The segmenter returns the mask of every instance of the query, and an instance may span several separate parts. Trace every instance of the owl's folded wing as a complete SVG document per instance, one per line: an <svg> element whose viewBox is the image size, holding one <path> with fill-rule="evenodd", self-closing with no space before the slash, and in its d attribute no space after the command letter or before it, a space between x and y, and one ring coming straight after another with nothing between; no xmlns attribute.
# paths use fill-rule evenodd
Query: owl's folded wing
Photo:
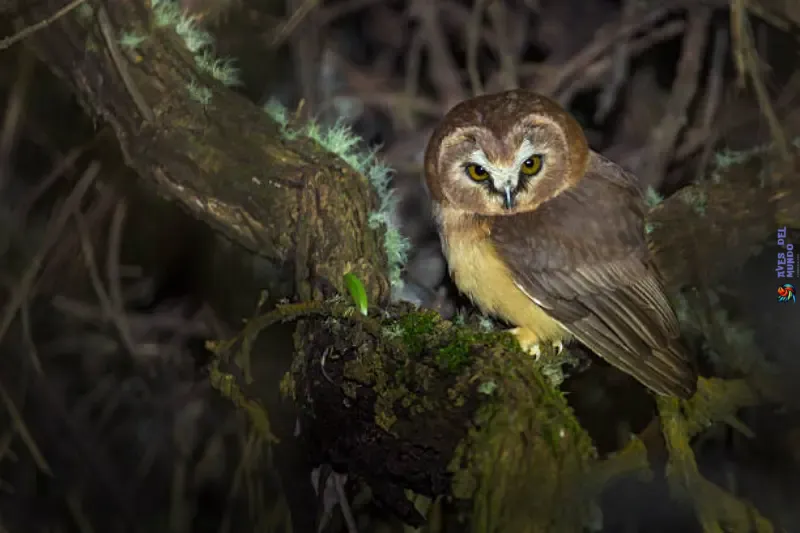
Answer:
<svg viewBox="0 0 800 533"><path fill-rule="evenodd" d="M638 202L621 170L592 177L575 190L566 192L534 211L496 219L490 236L497 252L510 271L518 287L587 347L613 365L628 373L657 393L685 398L693 394L696 387L696 373L680 337L677 319L664 292L659 276L651 262L644 237L642 217ZM604 165L614 165L606 161L599 161Z"/></svg>
<svg viewBox="0 0 800 533"><path fill-rule="evenodd" d="M696 375L680 339L677 322L658 280L638 258L633 257L604 264L583 265L569 272L551 271L523 271L516 267L515 281L521 289L581 342L598 355L635 378L657 393L685 398L693 395L696 384Z"/></svg>

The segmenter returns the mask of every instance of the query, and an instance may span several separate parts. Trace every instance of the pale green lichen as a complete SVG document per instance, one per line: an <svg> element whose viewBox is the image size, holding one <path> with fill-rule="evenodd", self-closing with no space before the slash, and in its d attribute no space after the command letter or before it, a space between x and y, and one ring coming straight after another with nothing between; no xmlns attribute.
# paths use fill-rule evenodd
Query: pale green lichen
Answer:
<svg viewBox="0 0 800 533"><path fill-rule="evenodd" d="M130 50L138 48L139 46L147 40L147 36L140 35L133 33L125 32L120 36L119 41L120 46Z"/></svg>
<svg viewBox="0 0 800 533"><path fill-rule="evenodd" d="M769 145L760 145L747 150L733 150L724 148L714 154L714 169L711 174L711 181L716 184L720 183L722 179L722 172L732 166L739 165L745 163L754 157L763 153L769 148Z"/></svg>
<svg viewBox="0 0 800 533"><path fill-rule="evenodd" d="M86 21L90 20L94 15L94 9L92 5L87 2L83 2L76 10L77 15L82 19Z"/></svg>
<svg viewBox="0 0 800 533"><path fill-rule="evenodd" d="M178 35L182 37L188 49L193 53L197 53L204 49L212 46L214 41L212 35L206 31L198 27L195 18L187 14L183 14L175 25L175 29Z"/></svg>
<svg viewBox="0 0 800 533"><path fill-rule="evenodd" d="M393 324L382 329L382 334L389 339L397 339L401 337L403 333L402 329L398 324Z"/></svg>
<svg viewBox="0 0 800 533"><path fill-rule="evenodd" d="M218 58L209 50L204 50L195 57L195 62L200 69L227 86L236 86L241 84L240 77L240 71L234 64L233 60L229 58Z"/></svg>
<svg viewBox="0 0 800 533"><path fill-rule="evenodd" d="M645 199L647 203L651 208L656 206L663 202L664 199L662 195L651 186L648 186L645 195Z"/></svg>
<svg viewBox="0 0 800 533"><path fill-rule="evenodd" d="M550 348L550 353L545 356L540 357L537 363L537 367L542 374L554 388L559 388L566 378L567 374L564 367L577 368L580 363L580 359L567 349L562 350L560 353L555 353L555 348Z"/></svg>
<svg viewBox="0 0 800 533"><path fill-rule="evenodd" d="M204 29L200 28L195 17L184 12L175 0L152 0L152 8L155 25L162 28L170 27L180 36L187 48L193 54L197 68L227 86L234 86L241 85L240 72L231 58L218 58L214 52L214 40L212 35Z"/></svg>
<svg viewBox="0 0 800 533"><path fill-rule="evenodd" d="M707 195L703 190L696 186L690 186L681 190L678 194L682 201L688 205L699 215L705 215L707 206Z"/></svg>
<svg viewBox="0 0 800 533"><path fill-rule="evenodd" d="M492 395L497 388L497 383L491 380L481 384L478 388L478 392L482 394L488 395Z"/></svg>
<svg viewBox="0 0 800 533"><path fill-rule="evenodd" d="M264 111L284 130L284 134L286 134L289 123L289 113L287 108L279 101L271 97L263 107Z"/></svg>
<svg viewBox="0 0 800 533"><path fill-rule="evenodd" d="M714 169L710 175L710 179L714 184L718 184L722 182L725 170L733 166L742 165L748 162L755 157L762 156L774 148L774 144L769 143L758 145L752 148L743 150L733 150L726 148L719 151L714 154ZM767 159L758 171L759 184L763 187L766 183L770 167L769 161Z"/></svg>
<svg viewBox="0 0 800 533"><path fill-rule="evenodd" d="M453 324L460 326L466 325L467 319L467 314L466 310L462 308L458 310L452 320Z"/></svg>
<svg viewBox="0 0 800 533"><path fill-rule="evenodd" d="M211 89L205 86L199 85L196 80L192 80L187 88L191 99L205 106L210 105L213 95Z"/></svg>
<svg viewBox="0 0 800 533"><path fill-rule="evenodd" d="M289 140L302 136L312 139L329 152L334 153L355 170L366 177L377 193L380 203L378 209L370 214L368 221L371 229L384 228L384 247L389 264L389 279L396 295L403 286L402 272L408 258L410 243L406 237L401 233L394 220L397 200L391 185L391 169L378 159L376 151L362 149L363 141L341 120L329 127L322 126L316 120L310 120L297 127L292 126L289 111L278 100L270 99L264 106L265 111L281 127L282 135Z"/></svg>
<svg viewBox="0 0 800 533"><path fill-rule="evenodd" d="M479 326L482 330L487 331L494 331L495 327L494 321L490 318L485 316L481 316L479 320Z"/></svg>
<svg viewBox="0 0 800 533"><path fill-rule="evenodd" d="M182 13L178 4L172 0L151 0L151 6L154 17L154 22L157 27L174 27L180 21Z"/></svg>

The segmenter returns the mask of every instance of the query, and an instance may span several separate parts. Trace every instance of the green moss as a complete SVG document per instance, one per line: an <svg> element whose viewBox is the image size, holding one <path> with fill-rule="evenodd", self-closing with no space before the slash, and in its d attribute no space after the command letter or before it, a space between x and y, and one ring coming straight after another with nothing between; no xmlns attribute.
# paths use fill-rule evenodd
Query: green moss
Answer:
<svg viewBox="0 0 800 533"><path fill-rule="evenodd" d="M375 425L396 438L415 434L421 418L439 427L439 421L461 428L465 408L473 415L450 465L455 497L472 500L474 506L472 531L483 533L510 531L578 531L591 517L591 500L582 488L595 455L590 440L575 419L562 394L544 378L539 364L521 349L513 336L504 331L485 331L479 327L480 317L472 317L462 326L443 320L437 313L400 305L364 316L356 312L345 298L312 304L284 304L268 314L250 319L236 341L208 345L220 359L234 362L243 372L247 382L248 366L242 354L248 354L250 342L261 329L282 320L317 317L301 323L294 336L301 353L292 364L292 374L281 379L280 392L302 404L305 398L297 394L295 380L307 375L310 343L320 333L331 350L329 362L342 356L340 385L346 398L356 399L364 388L374 400L372 404ZM248 413L264 435L270 435L266 412L258 403L245 399L231 375L220 372L216 361L211 383Z"/></svg>
<svg viewBox="0 0 800 533"><path fill-rule="evenodd" d="M552 387L540 373L534 360L522 352L511 335L502 333L476 339L492 341L485 349L492 355L480 358L480 364L470 370L486 384L481 386L486 401L476 414L475 427L463 445L459 447L450 468L454 475L453 489L455 497L473 500L474 508L472 531L484 533L507 531L579 531L591 516L591 500L575 496L589 470L595 455L590 439L578 423L562 394Z"/></svg>
<svg viewBox="0 0 800 533"><path fill-rule="evenodd" d="M447 339L447 344L438 350L436 361L440 367L452 373L458 373L472 362L477 351L484 349L499 342L504 345L504 338L509 336L508 334L483 331L475 331L469 328L453 327Z"/></svg>
<svg viewBox="0 0 800 533"><path fill-rule="evenodd" d="M516 345L515 338L506 332L493 330L493 325L481 316L476 329L473 325L459 324L442 320L437 312L426 310L419 310L402 316L392 326L397 332L401 342L410 356L419 355L425 348L429 348L433 345L438 345L434 352L434 359L440 369L453 373L459 373L470 364L476 354L485 347L498 344L510 349Z"/></svg>
<svg viewBox="0 0 800 533"><path fill-rule="evenodd" d="M436 359L437 363L443 368L454 373L459 371L470 363L470 354L473 343L468 337L462 335L455 338L447 345L439 350Z"/></svg>
<svg viewBox="0 0 800 533"><path fill-rule="evenodd" d="M343 388L343 392L349 397L356 398L358 386L362 385L371 389L376 395L374 407L375 424L390 434L397 419L395 411L396 406L405 403L414 403L413 394L403 386L396 383L386 366L391 359L384 357L384 352L371 350L368 343L364 342L360 344L364 349L360 350L357 357L344 363L344 372L345 382L349 385Z"/></svg>
<svg viewBox="0 0 800 533"><path fill-rule="evenodd" d="M727 531L769 533L775 532L775 526L750 502L739 498L704 477L699 470L690 441L692 428L684 410L686 403L673 398L657 397L657 402L664 437L669 453L669 462L666 469L667 479L673 494L691 501L694 507L697 518L704 531ZM701 377L700 384L702 392L704 385ZM720 390L718 394L724 397L724 391ZM735 391L734 398L740 391Z"/></svg>
<svg viewBox="0 0 800 533"><path fill-rule="evenodd" d="M280 382L279 387L282 397L287 399L296 400L296 384L293 376L291 372L286 372Z"/></svg>
<svg viewBox="0 0 800 533"><path fill-rule="evenodd" d="M273 434L267 412L260 402L247 397L238 385L234 376L221 370L219 365L220 361L216 360L210 367L210 374L209 379L212 386L224 397L229 399L239 408L248 414L251 422L260 435L266 442L273 443L279 442L279 439Z"/></svg>
<svg viewBox="0 0 800 533"><path fill-rule="evenodd" d="M691 207L698 215L705 215L707 206L707 198L705 192L701 189L695 186L689 186L678 192L678 194L682 201Z"/></svg>
<svg viewBox="0 0 800 533"><path fill-rule="evenodd" d="M482 405L476 413L473 428L457 449L450 467L453 476L453 491L456 498L473 499L475 507L473 531L485 532L546 530L554 524L561 524L557 530L576 531L593 516L591 500L575 496L594 458L594 451L590 440L573 415L563 396L541 372L541 365L521 350L515 338L505 331L487 331L479 327L480 317L474 317L460 325L442 320L437 313L426 311L415 311L399 317L395 323L384 325L384 329L398 328L398 338L411 360L432 356L439 371L435 378L439 384L450 375L452 380L445 392L449 408L463 406L475 389L481 392ZM421 404L420 398L404 390L405 397L397 404L405 408ZM385 417L392 412L385 401L380 406L378 423L396 423L396 419ZM394 383L409 383L408 379L396 379Z"/></svg>
<svg viewBox="0 0 800 533"><path fill-rule="evenodd" d="M408 353L412 355L417 354L424 348L430 339L429 338L436 330L437 325L441 319L437 313L425 310L417 312L413 312L403 316L397 321L396 326L400 331L400 337L404 346Z"/></svg>
<svg viewBox="0 0 800 533"><path fill-rule="evenodd" d="M518 350L514 338L503 332L478 332L468 327L459 327L441 319L437 313L424 309L401 314L397 319L387 318L380 323L380 336L390 346L394 344L400 351L400 359L368 347L369 343L360 339L351 339L354 345L364 346L357 357L344 363L345 384L342 388L347 396L355 398L359 385L367 386L376 394L375 411L375 424L390 433L398 419L396 408L407 409L413 416L437 409L459 407L465 405L468 392L479 385L471 381L470 376L462 375L483 351L495 345L505 349ZM441 386L448 376L453 376L447 391L448 407L433 405L426 395L432 386ZM436 362L435 368L425 364L426 360ZM408 384L413 384L414 391L408 389Z"/></svg>

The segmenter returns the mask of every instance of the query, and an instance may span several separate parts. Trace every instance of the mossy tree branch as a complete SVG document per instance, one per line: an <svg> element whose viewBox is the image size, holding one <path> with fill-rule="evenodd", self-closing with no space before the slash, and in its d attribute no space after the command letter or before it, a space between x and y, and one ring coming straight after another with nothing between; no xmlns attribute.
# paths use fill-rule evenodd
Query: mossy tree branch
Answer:
<svg viewBox="0 0 800 533"><path fill-rule="evenodd" d="M386 301L390 293L380 233L368 227L369 212L379 208L379 199L367 180L342 160L304 136L288 138L271 116L223 84L236 82L228 64L189 47L202 46L203 33L188 36L200 42L191 42L153 13L143 0L125 0L90 4L95 7L70 13L28 39L40 58L71 87L89 113L112 126L127 162L141 177L219 233L265 260L271 273L268 291L272 302L282 298L320 298L329 284L341 290L342 275L351 270L362 280L372 301ZM24 24L30 24L56 11L61 3L51 0L37 3L25 13Z"/></svg>
<svg viewBox="0 0 800 533"><path fill-rule="evenodd" d="M656 258L671 292L675 293L687 287L697 287L715 284L762 249L765 244L776 242L776 233L779 227L800 228L800 187L798 183L800 156L796 155L792 167L776 166L769 150L765 148L748 153L720 154L717 168L706 181L686 187L653 208L649 217L651 241Z"/></svg>

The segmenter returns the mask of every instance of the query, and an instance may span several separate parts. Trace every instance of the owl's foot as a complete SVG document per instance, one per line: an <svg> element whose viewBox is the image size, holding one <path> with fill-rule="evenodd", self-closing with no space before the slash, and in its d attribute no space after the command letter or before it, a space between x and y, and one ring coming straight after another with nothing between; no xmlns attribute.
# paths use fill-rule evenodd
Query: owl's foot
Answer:
<svg viewBox="0 0 800 533"><path fill-rule="evenodd" d="M515 336L522 349L526 352L534 356L537 361L542 355L542 347L537 336L531 331L527 329L518 327L508 330L508 332ZM558 340L551 344L557 355L561 354L564 348L562 340Z"/></svg>

